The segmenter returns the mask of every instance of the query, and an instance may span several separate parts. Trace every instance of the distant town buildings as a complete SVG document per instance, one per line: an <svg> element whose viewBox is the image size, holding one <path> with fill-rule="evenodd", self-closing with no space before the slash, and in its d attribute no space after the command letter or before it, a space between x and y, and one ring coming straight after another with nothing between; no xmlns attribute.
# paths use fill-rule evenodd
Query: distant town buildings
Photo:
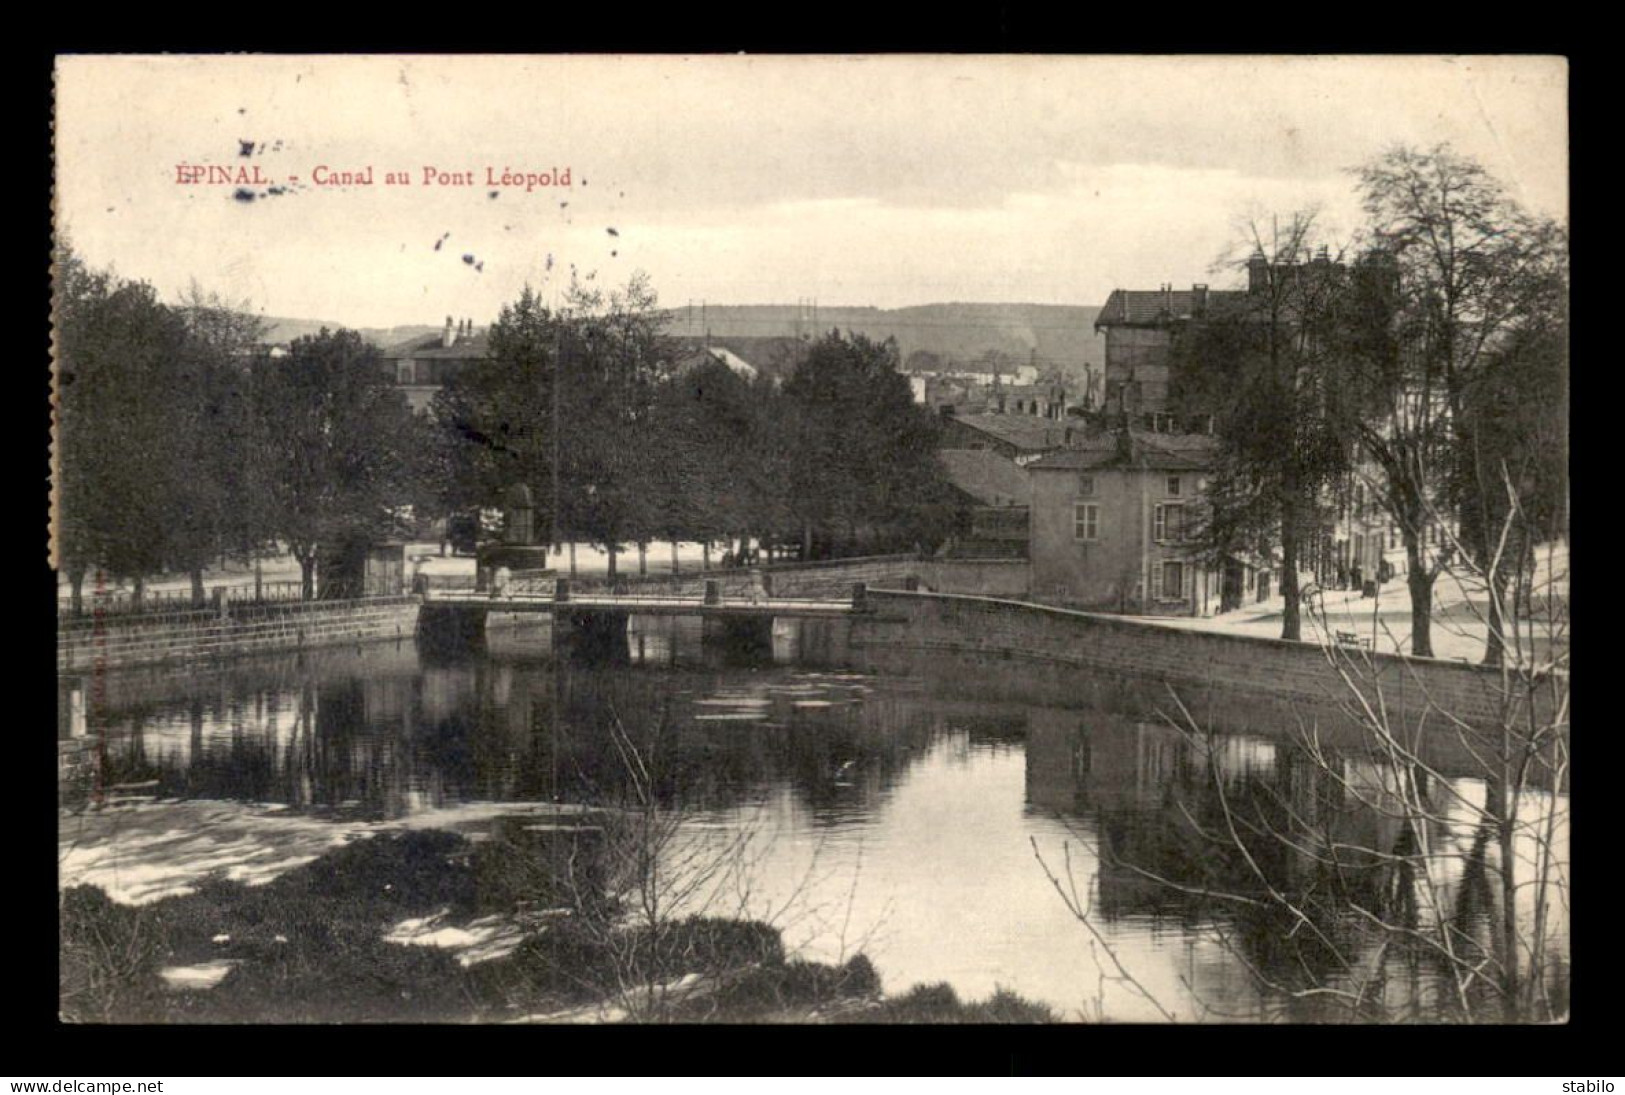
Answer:
<svg viewBox="0 0 1625 1095"><path fill-rule="evenodd" d="M456 321L448 315L442 332L405 341L382 351L386 373L403 393L414 413L426 413L436 393L471 362L487 357L487 332L476 331L472 319Z"/></svg>

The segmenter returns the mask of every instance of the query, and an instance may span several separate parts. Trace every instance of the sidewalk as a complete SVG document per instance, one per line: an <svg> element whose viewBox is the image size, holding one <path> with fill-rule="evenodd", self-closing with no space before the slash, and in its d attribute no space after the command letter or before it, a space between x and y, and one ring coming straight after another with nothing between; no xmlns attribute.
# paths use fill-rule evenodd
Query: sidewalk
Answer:
<svg viewBox="0 0 1625 1095"><path fill-rule="evenodd" d="M1410 653L1411 625L1410 592L1403 575L1382 584L1377 599L1363 598L1357 590L1310 590L1315 604L1303 606L1301 639L1318 644L1334 641L1337 632L1349 632L1369 640L1375 652ZM1484 656L1487 628L1484 618L1486 601L1483 591L1445 575L1435 585L1431 635L1434 658L1478 663ZM1285 599L1278 595L1263 602L1247 604L1231 612L1211 617L1137 617L1173 627L1280 639ZM1551 658L1553 644L1542 621L1518 621L1526 656L1540 663ZM1566 602L1568 594L1566 553L1551 560L1559 578L1552 584ZM1557 637L1556 646L1566 651L1568 643L1566 628ZM1545 582L1549 565L1543 560L1536 580Z"/></svg>

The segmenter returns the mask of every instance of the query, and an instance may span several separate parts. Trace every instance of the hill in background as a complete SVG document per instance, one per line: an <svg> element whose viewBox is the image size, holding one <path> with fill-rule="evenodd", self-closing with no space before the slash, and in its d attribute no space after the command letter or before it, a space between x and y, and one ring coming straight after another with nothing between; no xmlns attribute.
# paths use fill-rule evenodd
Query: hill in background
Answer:
<svg viewBox="0 0 1625 1095"><path fill-rule="evenodd" d="M1003 368L1036 361L1040 366L1059 366L1070 379L1081 384L1086 361L1098 371L1104 366L1104 338L1093 330L1099 307L1027 304L949 303L890 309L849 306L755 305L711 305L670 309L668 333L678 337L751 338L814 338L833 329L862 334L877 340L896 338L904 367L955 364L970 366L994 354ZM283 342L342 326L337 322L266 316L268 342ZM425 324L357 329L364 338L383 347L439 331L439 325ZM475 319L482 328L491 321Z"/></svg>

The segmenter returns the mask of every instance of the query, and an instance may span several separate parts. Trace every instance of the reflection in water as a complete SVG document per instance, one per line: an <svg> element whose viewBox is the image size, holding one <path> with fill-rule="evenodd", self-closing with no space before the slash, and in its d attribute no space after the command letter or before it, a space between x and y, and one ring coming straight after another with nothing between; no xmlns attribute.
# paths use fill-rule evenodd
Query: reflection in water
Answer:
<svg viewBox="0 0 1625 1095"><path fill-rule="evenodd" d="M1462 777L1402 788L1391 768L1363 756L1317 763L1275 728L1200 737L1130 714L953 699L914 682L783 665L829 635L775 627L771 652L715 658L700 641L699 621L649 617L628 627L629 664L603 668L549 656L551 640L517 627L493 634L486 654L447 661L421 660L411 646L234 664L214 678L132 679L109 691L97 779L101 788L143 787L142 823L172 813L172 838L204 804L219 830L215 858L238 846L221 835L240 823L246 847L271 864L259 825L301 831L287 862L305 861L336 841L386 825L438 824L479 803L480 838L522 850L561 828L529 810L629 801L634 795L616 731L636 743L657 802L689 819L673 855L722 833L753 834L739 907L785 927L786 943L815 958L840 959L861 948L872 957L889 991L943 979L971 998L1004 986L1072 1013L1142 1021L1160 1013L1117 980L1033 857L1070 874L1098 930L1143 987L1182 1018L1427 1018L1451 1011L1451 982L1425 947L1398 947L1366 919L1445 933L1465 958L1493 956L1501 940L1500 845L1477 813L1491 789ZM1544 915L1552 922L1552 992L1566 992L1567 910L1531 888L1518 894L1520 922ZM1559 809L1556 846L1567 850L1566 795L1533 794L1520 806L1528 819ZM99 863L96 841L119 841L118 826L77 830L73 864ZM142 852L126 826L123 869L136 872ZM1539 848L1522 829L1513 854L1531 858ZM1401 800L1421 803L1423 824L1407 823ZM1319 984L1346 994L1294 995ZM150 859L173 846L153 839Z"/></svg>

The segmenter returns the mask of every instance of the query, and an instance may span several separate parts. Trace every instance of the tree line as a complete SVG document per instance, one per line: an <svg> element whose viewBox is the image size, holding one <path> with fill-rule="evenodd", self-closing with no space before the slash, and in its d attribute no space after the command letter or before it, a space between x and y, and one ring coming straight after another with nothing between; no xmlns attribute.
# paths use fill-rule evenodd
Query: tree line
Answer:
<svg viewBox="0 0 1625 1095"><path fill-rule="evenodd" d="M385 376L377 350L351 331L328 331L298 339L275 357L262 345L263 327L247 310L194 287L176 305L163 302L153 286L89 268L64 241L55 257L54 544L58 568L69 578L73 614L82 613L84 579L93 572L131 583L139 603L147 580L164 573L190 575L193 604L204 603L204 568L224 560L251 562L285 549L301 564L303 597L316 596L317 561L389 531L398 508L429 496L424 481L429 434Z"/></svg>
<svg viewBox="0 0 1625 1095"><path fill-rule="evenodd" d="M432 416L441 427L444 504L497 506L517 483L530 488L537 532L553 543L588 542L607 549L612 576L624 545L637 546L642 569L650 541L726 542L737 558L752 543L783 546L811 558L935 545L953 528L958 515L935 452L938 421L914 403L894 344L833 331L808 346L780 383L765 369L744 377L712 355L688 350L664 335L655 293L641 275L611 293L578 281L555 308L529 289L503 310L488 334L487 355L450 380L435 397Z"/></svg>
<svg viewBox="0 0 1625 1095"><path fill-rule="evenodd" d="M321 595L325 563L360 544L421 530L424 521L503 505L517 485L529 488L539 540L604 546L614 573L619 552L657 540L711 543L784 545L810 558L934 545L956 525L957 511L935 455L936 419L913 403L893 344L832 332L810 345L783 382L739 376L714 357L687 355L664 333L654 291L642 275L610 293L578 281L555 309L527 288L488 331L488 355L448 381L425 416L411 413L380 352L351 330L321 331L273 352L250 311L194 287L179 303L164 303L152 286L89 268L64 241L56 256L55 552L78 615L88 573L132 582L138 601L148 579L163 573L191 575L193 603L204 603L204 569L218 560L249 562L286 550L300 563L304 598ZM416 529L402 527L409 506Z"/></svg>
<svg viewBox="0 0 1625 1095"><path fill-rule="evenodd" d="M1531 597L1536 545L1567 539L1567 239L1558 224L1525 211L1482 166L1444 146L1423 150L1396 148L1353 171L1365 221L1352 239L1326 244L1316 212L1298 211L1268 231L1252 221L1227 264L1247 272L1249 291L1176 338L1171 371L1175 409L1213 413L1223 449L1203 538L1213 557L1279 545L1285 603L1283 638L1301 635L1299 571L1333 567L1327 549L1341 521L1361 520L1369 509L1395 530L1406 554L1414 655L1430 655L1434 584L1452 566L1485 584L1488 633L1485 661L1501 662L1509 616Z"/></svg>

